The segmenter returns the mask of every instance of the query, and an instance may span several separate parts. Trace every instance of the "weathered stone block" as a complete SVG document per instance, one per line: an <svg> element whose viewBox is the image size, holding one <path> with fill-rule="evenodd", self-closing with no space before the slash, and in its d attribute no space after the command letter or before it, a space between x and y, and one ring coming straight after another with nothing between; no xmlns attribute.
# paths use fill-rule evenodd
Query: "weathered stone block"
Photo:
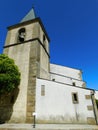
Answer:
<svg viewBox="0 0 98 130"><path fill-rule="evenodd" d="M30 117L32 117L32 112L27 112L27 116Z"/></svg>
<svg viewBox="0 0 98 130"><path fill-rule="evenodd" d="M85 99L91 99L91 95L85 95Z"/></svg>
<svg viewBox="0 0 98 130"><path fill-rule="evenodd" d="M93 110L93 106L87 106L87 108L90 112L91 111Z"/></svg>
<svg viewBox="0 0 98 130"><path fill-rule="evenodd" d="M28 112L31 112L33 109L33 107L29 106L28 108Z"/></svg>
<svg viewBox="0 0 98 130"><path fill-rule="evenodd" d="M87 119L87 123L90 124L94 125L95 123L96 125L96 122L94 118L92 117L88 117Z"/></svg>

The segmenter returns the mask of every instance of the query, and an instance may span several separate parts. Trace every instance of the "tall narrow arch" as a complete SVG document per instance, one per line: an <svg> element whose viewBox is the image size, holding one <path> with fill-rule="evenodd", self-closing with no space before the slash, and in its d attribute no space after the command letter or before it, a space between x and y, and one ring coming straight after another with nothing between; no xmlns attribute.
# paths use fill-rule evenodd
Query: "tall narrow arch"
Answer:
<svg viewBox="0 0 98 130"><path fill-rule="evenodd" d="M24 42L25 40L26 33L26 29L25 28L21 28L20 30L19 28L18 35L18 42Z"/></svg>

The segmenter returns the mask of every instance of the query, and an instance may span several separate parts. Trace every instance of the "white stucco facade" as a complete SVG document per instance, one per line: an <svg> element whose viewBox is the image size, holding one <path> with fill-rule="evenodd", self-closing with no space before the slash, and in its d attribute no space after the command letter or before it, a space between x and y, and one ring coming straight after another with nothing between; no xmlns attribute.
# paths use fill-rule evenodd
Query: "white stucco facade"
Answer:
<svg viewBox="0 0 98 130"><path fill-rule="evenodd" d="M72 68L59 65L54 64L50 64L50 72L51 72L61 75L65 76L79 80L82 80L82 74L81 70Z"/></svg>
<svg viewBox="0 0 98 130"><path fill-rule="evenodd" d="M50 64L50 70L51 80L59 82L70 85L73 85L74 83L74 86L82 87L86 87L86 85L84 81L82 79L82 74L81 70L71 68L58 65L52 64Z"/></svg>
<svg viewBox="0 0 98 130"><path fill-rule="evenodd" d="M95 93L95 97L98 101L98 91L96 89Z"/></svg>
<svg viewBox="0 0 98 130"><path fill-rule="evenodd" d="M36 105L37 121L40 122L40 121L42 122L59 123L87 123L87 118L90 117L95 118L93 110L88 111L88 106L92 106L92 100L90 99L86 99L86 95L90 95L91 94L91 90L89 90L73 86L55 82L53 81L45 80L41 79L37 79L36 92ZM78 97L78 103L73 103L72 97L72 93L77 93ZM42 88L41 88L44 84L44 95L41 95Z"/></svg>

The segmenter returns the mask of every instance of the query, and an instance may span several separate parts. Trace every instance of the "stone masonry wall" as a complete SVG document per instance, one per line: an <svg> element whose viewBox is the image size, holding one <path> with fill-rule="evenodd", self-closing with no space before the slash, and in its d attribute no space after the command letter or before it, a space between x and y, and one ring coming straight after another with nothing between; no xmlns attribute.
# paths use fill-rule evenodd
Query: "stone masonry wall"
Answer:
<svg viewBox="0 0 98 130"><path fill-rule="evenodd" d="M26 118L27 116L26 122L28 123L32 123L33 122L33 118L32 113L35 112L35 101L36 103L35 99L36 95L35 97L36 93L36 79L38 72L38 64L39 60L38 62L39 57L38 59L39 55L39 50L40 52L39 47L40 45L36 42L38 41L35 41L31 43L30 52L29 67L29 72L28 83L27 98L27 114Z"/></svg>

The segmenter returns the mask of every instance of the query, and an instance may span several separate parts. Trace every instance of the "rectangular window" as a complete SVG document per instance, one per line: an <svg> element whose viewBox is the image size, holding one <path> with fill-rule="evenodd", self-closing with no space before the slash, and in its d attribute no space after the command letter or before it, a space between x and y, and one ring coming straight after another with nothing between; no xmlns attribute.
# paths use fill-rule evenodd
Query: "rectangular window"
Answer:
<svg viewBox="0 0 98 130"><path fill-rule="evenodd" d="M72 100L74 104L78 104L79 102L78 97L78 93L72 93Z"/></svg>
<svg viewBox="0 0 98 130"><path fill-rule="evenodd" d="M45 85L41 85L41 96L45 96Z"/></svg>

